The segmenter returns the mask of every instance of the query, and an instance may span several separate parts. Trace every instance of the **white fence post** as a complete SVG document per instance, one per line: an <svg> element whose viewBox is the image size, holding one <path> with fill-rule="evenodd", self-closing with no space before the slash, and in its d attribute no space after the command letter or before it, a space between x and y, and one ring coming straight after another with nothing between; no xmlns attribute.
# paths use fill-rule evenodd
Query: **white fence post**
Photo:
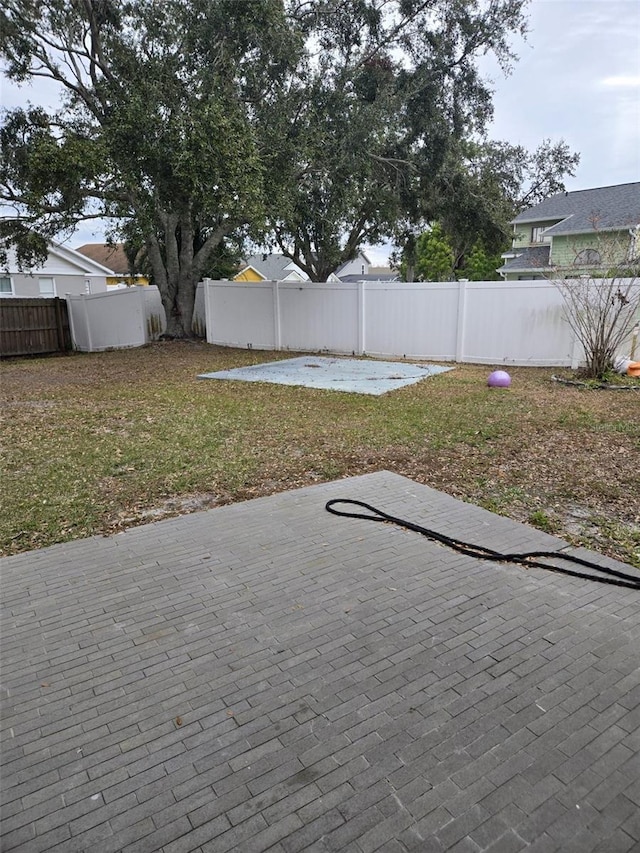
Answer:
<svg viewBox="0 0 640 853"><path fill-rule="evenodd" d="M89 352L93 351L92 337L91 332L91 323L89 315L89 308L86 294L81 294L80 296L85 318L87 338L87 346Z"/></svg>
<svg viewBox="0 0 640 853"><path fill-rule="evenodd" d="M272 281L273 307L274 332L275 350L279 351L282 347L281 340L281 318L280 295L279 281Z"/></svg>
<svg viewBox="0 0 640 853"><path fill-rule="evenodd" d="M465 282L458 282L457 324L456 329L456 351L455 358L456 362L463 362L464 356L464 346L466 331L467 286Z"/></svg>
<svg viewBox="0 0 640 853"><path fill-rule="evenodd" d="M77 337L78 333L76 328L74 312L71 305L71 294L67 293L66 292L65 297L67 304L67 310L69 321L70 333L72 344L73 349L78 349L77 344Z"/></svg>
<svg viewBox="0 0 640 853"><path fill-rule="evenodd" d="M366 330L365 325L366 321L365 314L365 282L361 280L358 284L358 323L357 340L358 354L362 355L366 353Z"/></svg>
<svg viewBox="0 0 640 853"><path fill-rule="evenodd" d="M203 279L204 289L204 297L205 317L206 337L207 343L212 343L213 337L213 327L211 305L211 294L212 290L211 288L212 280L208 278Z"/></svg>

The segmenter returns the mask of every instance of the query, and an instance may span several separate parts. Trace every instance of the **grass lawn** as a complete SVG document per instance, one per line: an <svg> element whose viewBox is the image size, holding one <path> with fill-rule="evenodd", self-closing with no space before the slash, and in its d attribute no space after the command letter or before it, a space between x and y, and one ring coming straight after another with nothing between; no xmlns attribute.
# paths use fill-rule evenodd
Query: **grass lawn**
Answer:
<svg viewBox="0 0 640 853"><path fill-rule="evenodd" d="M98 533L109 533L151 520L355 474L388 469L494 511L531 524L640 567L640 392L581 389L551 382L552 369L510 368L512 387L507 390L486 388L487 366L456 365L455 370L380 397L257 383L198 380L196 374L288 357L292 354L223 349L200 343L173 342L131 350L7 361L0 364L3 434L2 511L0 515L0 550L9 554Z"/></svg>

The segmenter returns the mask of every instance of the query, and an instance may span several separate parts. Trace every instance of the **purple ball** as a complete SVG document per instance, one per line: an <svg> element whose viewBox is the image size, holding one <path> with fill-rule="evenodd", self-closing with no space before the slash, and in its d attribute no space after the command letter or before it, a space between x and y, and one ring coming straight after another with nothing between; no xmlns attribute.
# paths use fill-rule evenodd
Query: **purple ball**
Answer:
<svg viewBox="0 0 640 853"><path fill-rule="evenodd" d="M506 371L496 370L489 375L487 383L489 387L508 388L511 383L511 377Z"/></svg>

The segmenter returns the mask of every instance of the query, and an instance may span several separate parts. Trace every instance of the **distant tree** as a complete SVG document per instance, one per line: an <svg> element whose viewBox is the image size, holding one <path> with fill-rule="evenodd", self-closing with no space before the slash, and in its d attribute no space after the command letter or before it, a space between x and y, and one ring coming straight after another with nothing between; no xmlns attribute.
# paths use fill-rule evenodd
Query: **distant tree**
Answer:
<svg viewBox="0 0 640 853"><path fill-rule="evenodd" d="M447 281L453 278L454 252L439 223L435 223L417 238L415 248L415 263L412 271L404 262L400 267L401 275L405 281Z"/></svg>
<svg viewBox="0 0 640 853"><path fill-rule="evenodd" d="M480 143L461 140L448 153L436 178L432 183L427 201L427 210L436 212L435 217L452 245L455 257L455 268L459 270L467 265L466 256L478 241L489 255L498 255L508 247L512 231L511 221L521 211L564 189L564 180L575 173L580 155L572 152L563 140L555 143L545 139L534 152L528 152L524 147L503 142L489 141ZM407 230L397 238L399 243L408 255L414 250Z"/></svg>
<svg viewBox="0 0 640 853"><path fill-rule="evenodd" d="M476 241L469 252L464 256L464 266L458 270L458 277L467 279L471 281L483 281L500 280L500 275L496 271L503 263L500 253L496 253L490 254L486 249L481 241Z"/></svg>
<svg viewBox="0 0 640 853"><path fill-rule="evenodd" d="M463 144L461 157L443 172L441 187L443 213L440 221L454 247L456 266L463 265L466 254L479 239L489 254L498 254L508 246L512 230L510 222L520 212L563 190L566 177L574 175L580 155L572 152L563 140L555 143L545 139L535 151L529 152L523 146L493 141L482 144Z"/></svg>

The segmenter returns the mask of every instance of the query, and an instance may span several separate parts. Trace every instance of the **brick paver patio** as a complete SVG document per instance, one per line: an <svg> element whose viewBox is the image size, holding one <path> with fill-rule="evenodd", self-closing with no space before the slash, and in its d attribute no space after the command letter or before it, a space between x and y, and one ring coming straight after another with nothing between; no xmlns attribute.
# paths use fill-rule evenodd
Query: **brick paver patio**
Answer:
<svg viewBox="0 0 640 853"><path fill-rule="evenodd" d="M323 510L332 497L360 498L393 513L459 537L503 550L560 549L564 542L383 471L160 522L107 538L95 538L2 559L3 814L2 851L114 851L293 853L297 851L402 851L616 853L640 848L640 593L543 572L473 560L393 526L336 518Z"/></svg>

